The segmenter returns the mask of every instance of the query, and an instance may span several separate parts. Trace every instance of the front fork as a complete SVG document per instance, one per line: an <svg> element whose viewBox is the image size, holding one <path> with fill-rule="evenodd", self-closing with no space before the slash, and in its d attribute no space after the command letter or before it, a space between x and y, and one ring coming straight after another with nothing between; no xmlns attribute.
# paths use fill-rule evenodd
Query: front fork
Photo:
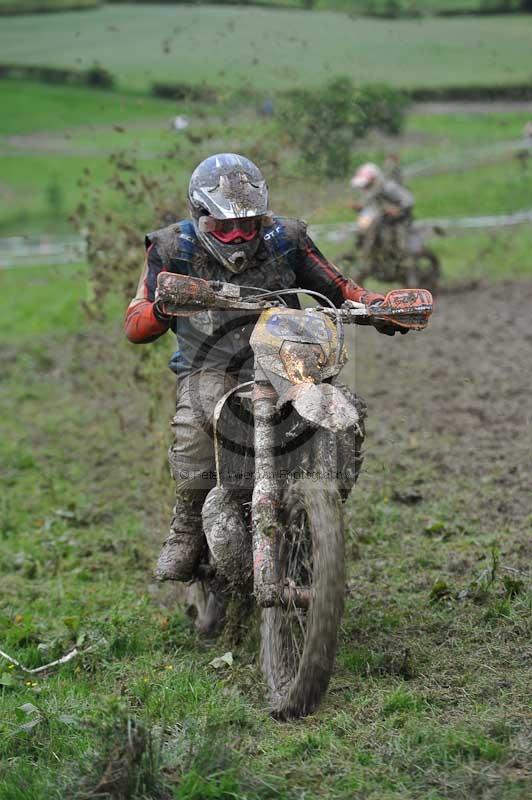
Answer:
<svg viewBox="0 0 532 800"><path fill-rule="evenodd" d="M254 593L259 605L263 607L273 606L279 601L281 590L280 583L281 579L279 562L281 483L275 469L275 423L277 393L268 382L256 382L252 396L254 420L255 480L252 498L253 564L254 584Z"/></svg>
<svg viewBox="0 0 532 800"><path fill-rule="evenodd" d="M264 607L290 603L304 609L308 608L311 599L308 591L304 587L284 586L279 555L282 535L280 516L283 487L275 462L276 437L275 432L276 403L278 396L272 385L265 381L255 383L252 396L254 420L255 478L252 501L253 564L254 594L258 604ZM320 480L331 481L331 469L335 462L336 442L327 430L316 431L314 467L320 465L320 474L314 477Z"/></svg>

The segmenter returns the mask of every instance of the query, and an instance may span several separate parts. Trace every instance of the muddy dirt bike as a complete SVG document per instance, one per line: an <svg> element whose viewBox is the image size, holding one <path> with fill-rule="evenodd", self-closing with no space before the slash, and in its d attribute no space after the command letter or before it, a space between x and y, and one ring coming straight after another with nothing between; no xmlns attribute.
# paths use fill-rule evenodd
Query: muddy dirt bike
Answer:
<svg viewBox="0 0 532 800"><path fill-rule="evenodd" d="M338 310L325 296L303 290L257 291L241 296L239 286L166 273L159 274L157 296L167 314L186 315L213 309L247 311L256 320L250 342L254 355L254 379L231 388L216 405L213 423L217 484L207 496L203 508L203 526L208 549L208 564L202 567L203 580L195 585L199 593L222 608L228 595L252 597L261 614L261 666L268 686L272 713L282 719L311 714L325 693L333 668L344 599L345 579L342 503L356 479L361 462L364 406L352 393L334 382L347 359L342 326L365 317L370 323L384 320L412 330L425 328L432 310L432 297L427 290L390 291L382 305L351 304ZM288 295L309 294L325 305L315 308L295 309L286 305L284 298ZM204 603L198 602L199 613L207 613Z"/></svg>
<svg viewBox="0 0 532 800"><path fill-rule="evenodd" d="M386 282L398 282L408 286L424 286L434 292L437 288L441 272L440 260L436 254L425 242L431 234L443 235L443 231L437 227L423 231L412 224L401 238L398 234L398 230L393 218L388 219L382 209L376 204L370 204L361 210L357 220L356 240L357 260L361 267L356 279L362 284L369 277Z"/></svg>

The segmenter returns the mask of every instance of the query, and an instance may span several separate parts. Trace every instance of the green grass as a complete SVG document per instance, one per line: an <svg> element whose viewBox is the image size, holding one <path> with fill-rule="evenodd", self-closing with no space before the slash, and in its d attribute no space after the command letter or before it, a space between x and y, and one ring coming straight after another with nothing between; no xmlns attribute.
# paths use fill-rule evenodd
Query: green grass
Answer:
<svg viewBox="0 0 532 800"><path fill-rule="evenodd" d="M17 293L17 287L22 288L10 312L10 326L4 330L4 341L9 344L19 343L23 340L30 340L37 336L44 340L48 335L55 335L59 332L74 333L80 322L80 303L87 299L86 264L70 264L55 267L31 268L24 268L0 271L0 292L7 302Z"/></svg>
<svg viewBox="0 0 532 800"><path fill-rule="evenodd" d="M529 75L529 44L532 21L528 16L485 18L401 20L397 21L353 19L337 12L303 13L298 11L232 7L109 5L82 16L73 13L39 17L14 17L3 20L0 45L5 62L40 64L84 68L98 62L113 73L122 87L146 90L153 81L204 83L222 90L249 86L261 92L322 84L332 76L345 73L358 82L385 81L404 87L527 82ZM38 22L40 35L36 41L32 26Z"/></svg>
<svg viewBox="0 0 532 800"><path fill-rule="evenodd" d="M529 255L532 244L532 231L530 225L524 225L519 227L478 232L465 233L455 237L451 236L430 241L442 261L444 274L450 282L459 283L470 280L519 280L532 276L532 264Z"/></svg>
<svg viewBox="0 0 532 800"><path fill-rule="evenodd" d="M532 264L529 255L532 244L532 232L529 225L522 225L512 228L462 232L458 235L451 232L443 238L435 237L430 240L430 246L439 256L442 267L443 284L449 286L459 286L475 281L484 282L488 281L521 280L532 277ZM332 243L318 240L321 249L332 259L338 258L345 253L351 245L351 238L339 243Z"/></svg>
<svg viewBox="0 0 532 800"><path fill-rule="evenodd" d="M444 151L457 146L464 147L481 147L486 144L502 141L518 140L522 138L524 126L530 119L530 113L526 111L512 111L510 108L502 112L494 110L489 113L468 112L465 107L461 112L438 114L422 113L422 111L413 112L407 116L404 135L418 137L412 154L418 154L419 148L424 146L424 137L428 139L432 148L436 145Z"/></svg>
<svg viewBox="0 0 532 800"><path fill-rule="evenodd" d="M512 111L481 113L462 111L444 114L430 114L416 111L415 106L413 111L407 115L404 133L396 148L401 156L402 163L406 165L427 160L445 162L459 157L465 167L473 163L475 157L481 157L488 163L505 156L502 152L497 150L497 146L505 142L514 143L514 153L523 137L524 126L530 120L530 113L526 111ZM490 158L488 148L494 148Z"/></svg>
<svg viewBox="0 0 532 800"><path fill-rule="evenodd" d="M486 215L506 213L530 207L529 175L528 169L524 170L518 160L514 159L504 163L470 169L465 176L460 172L413 179L409 183L415 195L418 215L425 217L452 217Z"/></svg>
<svg viewBox="0 0 532 800"><path fill-rule="evenodd" d="M348 599L336 669L327 698L318 713L305 721L280 725L269 718L257 662L257 630L252 620L243 643L206 643L196 636L171 590L153 585L151 569L167 525L173 496L165 459L175 380L164 365L174 345L169 335L147 349L126 344L120 329L123 301L113 297L111 320L88 323L80 305L91 296L84 265L0 270L4 344L0 353L0 647L29 667L52 661L77 645L82 656L46 677L30 678L0 659L0 800L56 800L105 794L101 776L123 766L122 796L137 800L363 800L523 800L530 795L530 753L526 714L529 702L530 595L526 576L513 584L500 566L488 581L498 546L503 564L521 567L530 520L512 528L505 515L488 517L483 506L510 501L496 457L487 463L483 482L460 469L443 468L461 441L451 430L405 432L406 409L385 419L371 418L365 474L347 508ZM107 150L142 147L156 156L141 162L146 172L158 172L169 146L181 145L169 165L181 196L191 167L210 151L232 149L272 158L270 183L274 208L319 222L351 218L347 182L321 182L297 172L293 154L281 149L251 108L185 106L196 141L175 137L165 127L176 106L129 95L3 82L3 137L46 132L25 151L2 139L0 192L8 201L0 223L3 232L66 228L67 215L80 196L77 181L86 165L109 202ZM413 181L420 216L498 213L529 205L528 176L512 161ZM382 140L366 144L377 159L398 143L405 163L519 136L526 115L414 115L399 143ZM531 227L515 229L432 240L442 258L446 285L479 278L500 282L503 303L505 280L531 277ZM381 361L361 346L356 364L377 407L384 391ZM404 359L411 383L430 380L437 395L437 366ZM147 42L162 34L159 20L172 13L199 18L205 8L153 9L156 24L146 30ZM83 38L96 36L92 20L120 12L117 7L83 15ZM393 494L422 486L421 505L399 505ZM234 668L217 672L209 662L231 648ZM121 8L125 26L148 12ZM60 185L60 209L51 209L49 187ZM67 15L59 15L57 38L65 37ZM48 18L42 18L44 42L50 47ZM103 33L106 46L122 32ZM142 260L142 233L139 229L139 271ZM284 11L288 35L293 14ZM51 154L50 142L65 149ZM233 8L211 12L237 15Z"/></svg>
<svg viewBox="0 0 532 800"><path fill-rule="evenodd" d="M143 350L124 344L117 323L88 326L78 308L86 293L84 270L65 268L12 270L0 272L6 338L2 352L0 580L0 646L29 667L48 662L78 644L83 655L45 678L30 679L0 660L0 799L5 800L52 800L93 794L111 761L116 769L127 763L128 744L146 736L149 747L126 772L128 798L175 798L179 800L331 799L406 800L492 798L523 800L527 795L527 664L524 651L530 608L527 592L509 593L500 572L481 602L430 602L431 586L444 575L455 589L466 588L490 562L493 541L512 553L512 530L484 532L474 518L480 501L478 485L451 472L443 479L436 465L419 460L419 443L409 439L402 447L401 464L378 446L348 512L349 579L352 590L343 626L337 667L327 699L318 713L305 721L280 725L268 717L257 666L254 628L242 645L206 644L197 638L170 594L150 584L150 571L171 502L169 480L163 466L164 442L145 429L147 386L131 377ZM418 479L430 488L421 509L392 502L392 489L405 489ZM208 664L230 646L235 666L221 673ZM158 413L169 418L172 381L165 373L159 377L168 400ZM379 367L360 356L362 368L370 385ZM462 572L450 569L457 560L466 565ZM172 345L162 340L161 355Z"/></svg>
<svg viewBox="0 0 532 800"><path fill-rule="evenodd" d="M85 88L40 85L35 83L22 81L0 80L0 95L3 107L6 111L0 122L0 135L4 136L40 132L61 132L65 134L72 128L84 126L88 134L102 126L111 126L131 122L162 122L176 113L176 104L168 101Z"/></svg>
<svg viewBox="0 0 532 800"><path fill-rule="evenodd" d="M0 230L5 233L53 231L62 232L70 230L68 218L80 199L79 179L86 169L90 169L95 184L105 190L105 181L112 171L109 162L109 155L123 149L151 149L156 157L168 151L175 145L175 136L169 130L170 118L189 109L171 102L71 87L54 87L15 81L1 81L0 91L6 114L0 126L0 160L2 167L0 194L4 200L0 223ZM9 143L9 136L34 136L25 147L16 147ZM49 199L51 186L58 188L58 202L55 208L51 208ZM147 171L157 169L156 164L147 164Z"/></svg>
<svg viewBox="0 0 532 800"><path fill-rule="evenodd" d="M300 171L292 153L276 145L275 121L262 121L253 107L180 104L112 93L5 81L0 84L5 112L0 128L5 137L0 139L1 192L5 205L0 220L0 230L4 235L28 232L63 232L69 230L68 218L82 197L78 183L85 170L90 169L92 185L102 191L102 203L113 203L106 181L113 171L108 156L122 150L127 156L138 155L144 172L156 175L166 168L174 178L176 197L185 196L188 175L200 159L215 151L229 150L246 152L274 174L270 178L273 206L280 212L305 218L312 223L352 220L352 211L347 207L352 197L346 180L324 182ZM409 181L416 195L418 217L501 214L530 206L528 171L509 152L486 157L487 165L473 165L470 169L414 178ZM364 155L353 151L354 158L381 161L391 148L400 152L404 165L463 156L465 168L476 141L486 148L505 140L518 141L528 117L525 111L482 115L460 113L430 116L416 113L409 117L404 135L396 140L379 138L359 143ZM176 112L189 114L191 122L190 130L179 135L169 129L169 121Z"/></svg>

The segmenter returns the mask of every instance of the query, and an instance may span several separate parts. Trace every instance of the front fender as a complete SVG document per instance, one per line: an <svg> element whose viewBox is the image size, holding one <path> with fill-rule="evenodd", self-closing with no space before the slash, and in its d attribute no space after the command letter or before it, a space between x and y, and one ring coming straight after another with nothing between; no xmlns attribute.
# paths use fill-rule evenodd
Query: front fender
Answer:
<svg viewBox="0 0 532 800"><path fill-rule="evenodd" d="M309 382L294 384L280 397L277 403L277 409L290 402L301 417L314 425L336 433L358 425L360 421L359 415L354 405L337 386L327 383L316 384Z"/></svg>

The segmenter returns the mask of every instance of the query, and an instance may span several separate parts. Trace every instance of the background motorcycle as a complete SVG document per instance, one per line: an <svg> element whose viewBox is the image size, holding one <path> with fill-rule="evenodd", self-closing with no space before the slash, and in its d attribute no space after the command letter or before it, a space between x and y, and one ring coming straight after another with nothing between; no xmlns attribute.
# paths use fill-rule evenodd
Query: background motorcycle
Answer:
<svg viewBox="0 0 532 800"><path fill-rule="evenodd" d="M203 526L208 548L208 562L200 595L221 607L230 594L253 596L261 614L261 666L268 685L272 712L279 718L303 716L314 710L326 690L333 668L344 599L345 579L342 503L356 480L361 461L364 407L347 388L334 383L347 358L342 326L367 317L370 321L385 320L413 330L425 328L432 310L432 296L425 290L390 291L383 304L369 307L357 303L337 310L324 296L307 291L328 305L316 308L295 309L285 306L283 298L300 290L269 292L256 288L250 296L240 297L240 287L167 273L159 274L157 296L167 314L184 315L212 309L239 309L258 314L250 342L254 355L254 378L229 390L216 405L213 423L217 484L208 495L203 506Z"/></svg>
<svg viewBox="0 0 532 800"><path fill-rule="evenodd" d="M357 259L362 267L357 275L357 280L362 283L370 276L385 282L398 282L408 286L425 286L433 292L437 287L441 272L441 267L439 259L435 252L426 245L427 238L434 233L442 236L443 232L440 228L421 229L411 223L403 236L399 234L398 225L405 224L376 203L370 203L361 210L357 220L356 244L357 248Z"/></svg>

